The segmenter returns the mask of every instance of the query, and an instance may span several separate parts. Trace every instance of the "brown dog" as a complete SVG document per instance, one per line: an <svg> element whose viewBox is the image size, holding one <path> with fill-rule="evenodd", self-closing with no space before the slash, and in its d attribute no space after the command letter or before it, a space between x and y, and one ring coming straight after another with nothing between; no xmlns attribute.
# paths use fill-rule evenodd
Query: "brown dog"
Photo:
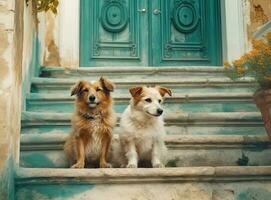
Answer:
<svg viewBox="0 0 271 200"><path fill-rule="evenodd" d="M71 96L76 95L75 106L75 112L72 118L72 122L73 130L66 142L64 148L70 162L71 168L83 168L91 162L98 161L101 168L107 168L112 166L107 162L109 149L111 144L112 134L112 130L116 122L116 118L112 108L113 104L112 98L110 94L113 90L114 86L112 82L102 77L98 81L91 83L87 81L79 81L71 88Z"/></svg>

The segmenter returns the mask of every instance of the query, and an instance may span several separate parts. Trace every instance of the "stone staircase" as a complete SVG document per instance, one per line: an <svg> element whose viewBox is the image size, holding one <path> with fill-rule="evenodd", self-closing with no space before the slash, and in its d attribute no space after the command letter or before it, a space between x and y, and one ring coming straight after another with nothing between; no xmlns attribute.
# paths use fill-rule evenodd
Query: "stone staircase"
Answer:
<svg viewBox="0 0 271 200"><path fill-rule="evenodd" d="M161 200L222 200L235 199L239 200L254 199L261 200L270 199L271 191L271 145L266 136L261 116L252 100L252 96L255 86L254 81L248 78L236 81L232 81L225 77L221 67L168 67L160 68L148 67L82 68L71 70L65 70L59 67L44 67L41 71L40 77L34 77L31 81L31 91L26 97L26 110L22 114L21 145L20 165L16 175L16 196L17 200L34 199L88 199L102 200L106 199L121 200ZM73 110L73 99L70 95L69 88L79 79L96 80L101 76L106 76L116 84L116 90L113 95L115 100L115 110L120 114L127 106L130 96L127 88L140 84L153 85L162 85L172 89L173 96L165 101L165 117L167 136L166 141L169 151L169 163L165 169L67 169L67 161L63 152L63 144L70 129L70 117ZM117 140L118 126L114 130Z"/></svg>

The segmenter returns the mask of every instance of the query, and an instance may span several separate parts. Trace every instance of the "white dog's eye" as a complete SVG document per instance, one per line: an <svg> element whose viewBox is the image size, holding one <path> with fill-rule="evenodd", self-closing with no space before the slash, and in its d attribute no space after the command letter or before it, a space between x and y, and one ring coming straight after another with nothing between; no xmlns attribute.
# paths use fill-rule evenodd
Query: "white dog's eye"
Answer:
<svg viewBox="0 0 271 200"><path fill-rule="evenodd" d="M157 101L160 103L163 101L160 99Z"/></svg>
<svg viewBox="0 0 271 200"><path fill-rule="evenodd" d="M146 102L151 103L152 102L151 98L149 98L145 99Z"/></svg>

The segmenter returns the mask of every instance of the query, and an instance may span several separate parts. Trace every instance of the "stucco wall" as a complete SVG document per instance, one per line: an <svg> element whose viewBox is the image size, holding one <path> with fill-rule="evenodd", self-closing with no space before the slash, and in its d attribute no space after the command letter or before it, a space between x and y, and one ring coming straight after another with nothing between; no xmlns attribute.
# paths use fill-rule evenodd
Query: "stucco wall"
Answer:
<svg viewBox="0 0 271 200"><path fill-rule="evenodd" d="M41 61L42 65L49 66L61 66L69 68L75 68L79 66L79 6L80 0L60 0L58 8L58 14L56 15L50 11L46 13L39 13L39 38L41 42Z"/></svg>
<svg viewBox="0 0 271 200"><path fill-rule="evenodd" d="M271 20L271 1L269 0L249 0L249 7L248 5L247 10L249 13L249 18L247 24L247 30L248 40L251 41L253 37L253 34L257 29L270 20Z"/></svg>
<svg viewBox="0 0 271 200"><path fill-rule="evenodd" d="M19 149L20 123L22 103L22 83L25 78L25 75L28 74L27 67L31 61L31 55L33 32L32 17L31 13L22 0L0 0L0 199L12 199L14 186L13 179L14 167L18 164L19 158ZM26 38L31 38L30 42ZM25 9L28 12L24 12Z"/></svg>
<svg viewBox="0 0 271 200"><path fill-rule="evenodd" d="M50 12L46 14L40 14L39 17L40 22L39 27L39 36L41 43L41 53L42 55L41 64L48 66L61 66L71 68L75 68L79 67L79 36L80 14L80 0L61 0L58 9L58 14L56 15ZM250 43L252 36L256 29L269 19L270 19L271 7L270 9L271 0L222 0L222 5L226 4L226 10L221 11L222 15L225 15L227 19L222 20L222 25L224 26L223 33L223 40L226 40L223 47L224 55L223 54L225 60L230 60L235 59L241 55L250 48Z"/></svg>
<svg viewBox="0 0 271 200"><path fill-rule="evenodd" d="M21 28L15 20L15 1L11 0L2 0L0 3L0 74L0 142L0 172L1 176L0 185L1 185L0 192L0 199L6 199L11 198L13 185L12 180L12 174L9 168L12 168L13 158L16 160L16 155L15 151L16 147L16 138L18 138L19 129L20 91L20 79L18 75L19 63L15 55L20 56L20 55L15 49L20 46L16 39L20 37L15 29L15 21L19 28Z"/></svg>

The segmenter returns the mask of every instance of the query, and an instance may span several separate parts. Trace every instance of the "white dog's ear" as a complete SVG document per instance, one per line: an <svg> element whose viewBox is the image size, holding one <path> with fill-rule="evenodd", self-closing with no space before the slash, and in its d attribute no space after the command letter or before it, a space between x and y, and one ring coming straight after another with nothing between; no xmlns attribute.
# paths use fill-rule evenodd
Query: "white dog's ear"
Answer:
<svg viewBox="0 0 271 200"><path fill-rule="evenodd" d="M130 93L132 96L132 97L136 97L140 95L142 93L143 87L141 86L139 87L134 87L129 89Z"/></svg>
<svg viewBox="0 0 271 200"><path fill-rule="evenodd" d="M84 85L84 81L79 81L76 83L71 88L71 96L76 95L80 95L82 91Z"/></svg>
<svg viewBox="0 0 271 200"><path fill-rule="evenodd" d="M101 77L100 80L101 83L103 88L110 92L112 92L113 91L115 87L113 83L109 80L103 77Z"/></svg>
<svg viewBox="0 0 271 200"><path fill-rule="evenodd" d="M156 86L156 87L163 98L165 95L165 94L169 94L167 95L172 96L172 94L171 90L165 87Z"/></svg>

